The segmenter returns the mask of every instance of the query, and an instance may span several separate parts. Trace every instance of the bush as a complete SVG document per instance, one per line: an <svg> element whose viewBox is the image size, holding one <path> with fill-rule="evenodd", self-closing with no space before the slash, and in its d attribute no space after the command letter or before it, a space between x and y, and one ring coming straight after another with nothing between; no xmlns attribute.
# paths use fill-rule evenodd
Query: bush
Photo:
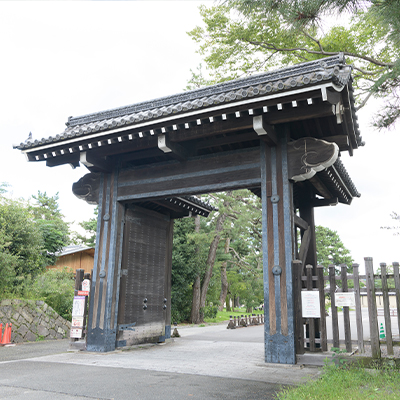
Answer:
<svg viewBox="0 0 400 400"><path fill-rule="evenodd" d="M66 267L62 270L48 270L37 277L34 281L31 288L31 294L36 298L43 300L57 312L62 317L70 321L72 320L72 310L74 294L74 287L75 285L73 277L73 272L69 270Z"/></svg>
<svg viewBox="0 0 400 400"><path fill-rule="evenodd" d="M217 315L218 311L218 305L209 305L205 307L204 308L204 318L206 318L215 319Z"/></svg>

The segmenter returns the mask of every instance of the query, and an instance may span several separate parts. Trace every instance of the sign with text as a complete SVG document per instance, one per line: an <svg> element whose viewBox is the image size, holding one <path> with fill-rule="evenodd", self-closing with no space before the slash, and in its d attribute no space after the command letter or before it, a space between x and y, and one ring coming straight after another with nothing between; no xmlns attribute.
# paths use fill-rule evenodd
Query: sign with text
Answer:
<svg viewBox="0 0 400 400"><path fill-rule="evenodd" d="M355 293L353 292L344 292L340 293L335 293L335 306L338 307L346 307L344 306L351 307L355 307Z"/></svg>
<svg viewBox="0 0 400 400"><path fill-rule="evenodd" d="M89 291L87 291L79 290L77 294L79 296L87 296L89 295Z"/></svg>
<svg viewBox="0 0 400 400"><path fill-rule="evenodd" d="M82 282L82 291L90 292L90 280L88 279L84 279Z"/></svg>
<svg viewBox="0 0 400 400"><path fill-rule="evenodd" d="M319 292L317 291L301 291L302 311L302 317L305 318L320 318L320 301Z"/></svg>
<svg viewBox="0 0 400 400"><path fill-rule="evenodd" d="M73 317L72 319L71 326L74 328L80 327L81 328L83 327L83 323L84 317Z"/></svg>
<svg viewBox="0 0 400 400"><path fill-rule="evenodd" d="M70 337L73 338L82 338L82 328L71 328L70 333Z"/></svg>
<svg viewBox="0 0 400 400"><path fill-rule="evenodd" d="M84 316L85 306L85 297L83 296L74 296L73 305L72 316L79 316L83 317Z"/></svg>

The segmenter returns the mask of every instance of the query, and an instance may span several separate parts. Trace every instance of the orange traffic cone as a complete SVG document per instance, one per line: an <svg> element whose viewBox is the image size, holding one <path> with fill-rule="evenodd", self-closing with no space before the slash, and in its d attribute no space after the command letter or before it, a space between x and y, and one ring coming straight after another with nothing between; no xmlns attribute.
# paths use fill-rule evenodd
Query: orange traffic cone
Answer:
<svg viewBox="0 0 400 400"><path fill-rule="evenodd" d="M9 338L9 329L8 322L5 327L5 328L2 339L0 344L3 346L8 344L10 343Z"/></svg>
<svg viewBox="0 0 400 400"><path fill-rule="evenodd" d="M8 343L11 343L11 337L12 327L12 323L9 324L8 339Z"/></svg>
<svg viewBox="0 0 400 400"><path fill-rule="evenodd" d="M0 342L1 344L2 336L2 323L0 323Z"/></svg>

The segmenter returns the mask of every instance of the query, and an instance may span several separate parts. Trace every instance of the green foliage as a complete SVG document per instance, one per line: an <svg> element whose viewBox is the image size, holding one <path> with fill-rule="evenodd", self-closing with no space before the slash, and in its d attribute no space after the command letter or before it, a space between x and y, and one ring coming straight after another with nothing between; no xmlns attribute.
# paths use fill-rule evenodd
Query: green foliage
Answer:
<svg viewBox="0 0 400 400"><path fill-rule="evenodd" d="M206 69L200 68L197 72L193 72L188 88L193 88L241 77L268 70L272 67L280 67L300 62L313 60L343 52L346 56L347 62L353 65L357 100L360 107L372 96L384 98L385 107L376 114L374 124L380 128L391 127L400 115L400 2L391 0L371 0L367 1L333 0L322 1L318 0L299 1L295 0L278 1L274 0L228 0L209 7L201 6L200 11L204 24L193 29L189 34L198 44L198 52L203 56ZM335 16L340 23L332 25L332 20Z"/></svg>
<svg viewBox="0 0 400 400"><path fill-rule="evenodd" d="M380 265L375 274L381 276L377 279L375 279L375 288L378 289L382 289L382 278L381 280L382 273L382 269ZM394 289L395 287L395 282L394 277L389 277L391 278L387 278L387 282L389 290L390 289ZM389 275L393 275L394 273L393 267L392 265L388 265L387 267L386 265L386 274Z"/></svg>
<svg viewBox="0 0 400 400"><path fill-rule="evenodd" d="M39 191L37 196L31 196L35 200L35 204L30 204L21 199L12 199L5 196L7 185L2 184L0 192L0 273L2 277L0 284L0 297L23 296L32 279L45 270L46 266L54 264L56 252L61 250L68 242L68 235L69 231L68 224L63 221L63 217L58 207L58 195L51 197Z"/></svg>
<svg viewBox="0 0 400 400"><path fill-rule="evenodd" d="M64 247L70 243L69 236L69 224L63 221L64 217L59 209L58 202L59 197L57 192L53 197L49 197L46 193L38 191L38 196L31 195L35 203L29 206L32 213L37 226L41 233L43 241L44 250L42 253L43 261L45 265L54 265L56 261L56 253L61 251L63 247Z"/></svg>
<svg viewBox="0 0 400 400"><path fill-rule="evenodd" d="M211 304L207 306L201 311L204 315L204 318L210 319L214 319L217 317L218 309L218 305Z"/></svg>
<svg viewBox="0 0 400 400"><path fill-rule="evenodd" d="M323 375L317 380L311 380L304 384L294 387L282 389L277 395L277 399L284 400L322 399L327 400L345 400L349 399L356 400L374 399L379 400L397 399L400 398L400 375L398 370L389 368L384 369L370 370L354 367L338 368L331 364L325 366Z"/></svg>
<svg viewBox="0 0 400 400"><path fill-rule="evenodd" d="M76 244L80 244L84 245L88 247L95 247L96 241L97 224L98 210L97 206L94 210L94 217L89 219L90 220L80 222L79 224L86 232L85 236L76 232L73 233L73 242Z"/></svg>
<svg viewBox="0 0 400 400"><path fill-rule="evenodd" d="M172 259L171 316L172 322L179 322L189 320L191 311L192 301L192 285L198 273L204 270L205 260L208 243L206 239L205 235L194 235L195 223L193 218L179 219L174 221L174 233Z"/></svg>
<svg viewBox="0 0 400 400"><path fill-rule="evenodd" d="M43 300L56 311L59 315L68 320L71 321L72 317L72 309L74 293L74 285L73 272L64 268L62 271L58 270L49 270L36 277L30 289L30 295L38 299Z"/></svg>
<svg viewBox="0 0 400 400"><path fill-rule="evenodd" d="M329 265L332 264L336 267L337 273L340 273L340 265L345 263L348 267L348 271L352 271L352 266L353 260L349 251L342 242L337 232L325 227L320 226L316 226L316 235L317 257L318 265L323 265L326 274Z"/></svg>
<svg viewBox="0 0 400 400"><path fill-rule="evenodd" d="M41 272L45 267L42 256L44 245L41 233L26 205L21 200L13 200L0 196L0 272L4 281L0 285L3 291L14 292L17 288L20 280L30 275L34 276Z"/></svg>

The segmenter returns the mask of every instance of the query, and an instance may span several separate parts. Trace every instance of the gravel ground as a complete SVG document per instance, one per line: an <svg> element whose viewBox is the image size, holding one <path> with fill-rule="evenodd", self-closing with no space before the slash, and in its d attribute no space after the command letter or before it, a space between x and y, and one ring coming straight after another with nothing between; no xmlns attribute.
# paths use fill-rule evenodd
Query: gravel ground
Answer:
<svg viewBox="0 0 400 400"><path fill-rule="evenodd" d="M394 355L389 356L387 351L387 347L386 345L382 345L380 346L381 352L381 357L384 358L389 357L400 358L400 346L395 346L393 347L393 351ZM372 356L371 345L364 345L365 354L360 353L357 351L356 355L361 356L371 357Z"/></svg>

